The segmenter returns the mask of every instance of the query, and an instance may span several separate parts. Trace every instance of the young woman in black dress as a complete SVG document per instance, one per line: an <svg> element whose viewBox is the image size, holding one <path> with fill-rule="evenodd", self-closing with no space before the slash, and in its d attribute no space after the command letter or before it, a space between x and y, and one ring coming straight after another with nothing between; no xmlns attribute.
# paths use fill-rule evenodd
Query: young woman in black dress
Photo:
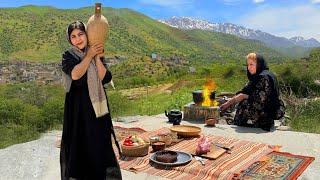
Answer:
<svg viewBox="0 0 320 180"><path fill-rule="evenodd" d="M96 44L91 47L88 47L87 37L84 23L77 21L70 24L67 29L67 38L72 47L68 50L64 52L62 60L62 66L64 85L66 92L64 111L64 118L60 157L61 173L61 179L64 180L74 179L79 180L88 180L121 179L121 172L112 146L111 135L114 135L113 128L106 95L103 85L111 81L112 77L110 72L103 63L104 50L103 49L103 44Z"/></svg>

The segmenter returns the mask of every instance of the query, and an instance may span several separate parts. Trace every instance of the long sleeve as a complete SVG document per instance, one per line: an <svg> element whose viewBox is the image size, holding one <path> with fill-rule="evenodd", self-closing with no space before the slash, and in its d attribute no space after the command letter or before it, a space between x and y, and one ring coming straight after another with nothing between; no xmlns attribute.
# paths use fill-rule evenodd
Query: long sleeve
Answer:
<svg viewBox="0 0 320 180"><path fill-rule="evenodd" d="M111 72L107 69L106 73L102 81L102 83L103 85L110 82L112 78L112 76Z"/></svg>
<svg viewBox="0 0 320 180"><path fill-rule="evenodd" d="M71 73L74 67L81 62L81 59L77 58L70 54L71 53L67 51L63 54L62 59L62 71L64 72L71 77ZM72 80L72 84L76 85L74 86L80 86L84 84L82 83L86 83L87 79L87 73L85 73L80 79L76 80Z"/></svg>
<svg viewBox="0 0 320 180"><path fill-rule="evenodd" d="M107 71L106 72L104 77L102 81L102 84L105 85L105 84L110 82L112 78L112 74L110 70L108 68L107 64L105 60L105 58L103 58L101 59L103 64Z"/></svg>
<svg viewBox="0 0 320 180"><path fill-rule="evenodd" d="M245 94L250 95L253 89L252 84L250 81L248 82L247 83L242 89L243 90L238 91L236 94L242 93Z"/></svg>
<svg viewBox="0 0 320 180"><path fill-rule="evenodd" d="M67 51L62 55L62 68L63 72L67 73L66 74L71 76L71 73L73 69L76 65L80 63L80 61L73 56Z"/></svg>
<svg viewBox="0 0 320 180"><path fill-rule="evenodd" d="M253 108L252 112L256 113L251 117L258 117L265 116L265 111L270 100L268 97L270 97L272 92L271 82L268 76L262 76L259 80L259 81L256 85L256 87L252 94L250 95L248 99L249 103L252 103L252 108Z"/></svg>

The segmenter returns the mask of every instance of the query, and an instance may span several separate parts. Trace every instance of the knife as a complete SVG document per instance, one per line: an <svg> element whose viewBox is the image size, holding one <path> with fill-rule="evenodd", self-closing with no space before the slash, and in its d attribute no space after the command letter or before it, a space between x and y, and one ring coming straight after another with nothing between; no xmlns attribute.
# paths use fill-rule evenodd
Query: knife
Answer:
<svg viewBox="0 0 320 180"><path fill-rule="evenodd" d="M232 150L233 146L228 147L225 145L218 143L211 143L217 147L227 150L227 153L230 154L231 154L231 148Z"/></svg>
<svg viewBox="0 0 320 180"><path fill-rule="evenodd" d="M205 166L205 163L203 158L199 156L194 156L194 158L198 161L204 166Z"/></svg>

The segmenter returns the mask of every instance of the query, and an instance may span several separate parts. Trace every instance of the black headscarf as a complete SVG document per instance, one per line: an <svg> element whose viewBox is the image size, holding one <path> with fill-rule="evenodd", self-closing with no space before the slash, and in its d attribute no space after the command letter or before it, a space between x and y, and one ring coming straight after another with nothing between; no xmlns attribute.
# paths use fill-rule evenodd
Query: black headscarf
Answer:
<svg viewBox="0 0 320 180"><path fill-rule="evenodd" d="M265 60L262 55L258 54L256 54L257 62L256 68L256 72L255 74L251 74L247 68L247 76L249 80L253 86L257 83L262 76L268 76L268 77L272 82L273 94L272 96L278 97L279 95L279 90L278 83L276 77L273 73L269 71L269 68L266 61Z"/></svg>
<svg viewBox="0 0 320 180"><path fill-rule="evenodd" d="M255 74L251 74L248 69L247 67L247 76L249 80L249 81L256 82L258 80L259 74L260 76L262 72L270 70L269 69L269 68L266 61L265 60L262 55L258 54L256 54L256 59L257 57L256 64L257 62L256 67L256 72Z"/></svg>

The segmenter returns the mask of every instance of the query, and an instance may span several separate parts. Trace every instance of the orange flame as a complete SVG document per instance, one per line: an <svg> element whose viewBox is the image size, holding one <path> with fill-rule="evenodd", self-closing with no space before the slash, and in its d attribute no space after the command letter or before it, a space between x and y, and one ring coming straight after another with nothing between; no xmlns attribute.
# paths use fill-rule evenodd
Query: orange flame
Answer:
<svg viewBox="0 0 320 180"><path fill-rule="evenodd" d="M204 86L203 91L203 95L204 101L202 102L202 106L218 106L218 102L214 100L211 100L210 98L211 92L215 90L217 86L216 85L214 81L212 80L207 80Z"/></svg>

